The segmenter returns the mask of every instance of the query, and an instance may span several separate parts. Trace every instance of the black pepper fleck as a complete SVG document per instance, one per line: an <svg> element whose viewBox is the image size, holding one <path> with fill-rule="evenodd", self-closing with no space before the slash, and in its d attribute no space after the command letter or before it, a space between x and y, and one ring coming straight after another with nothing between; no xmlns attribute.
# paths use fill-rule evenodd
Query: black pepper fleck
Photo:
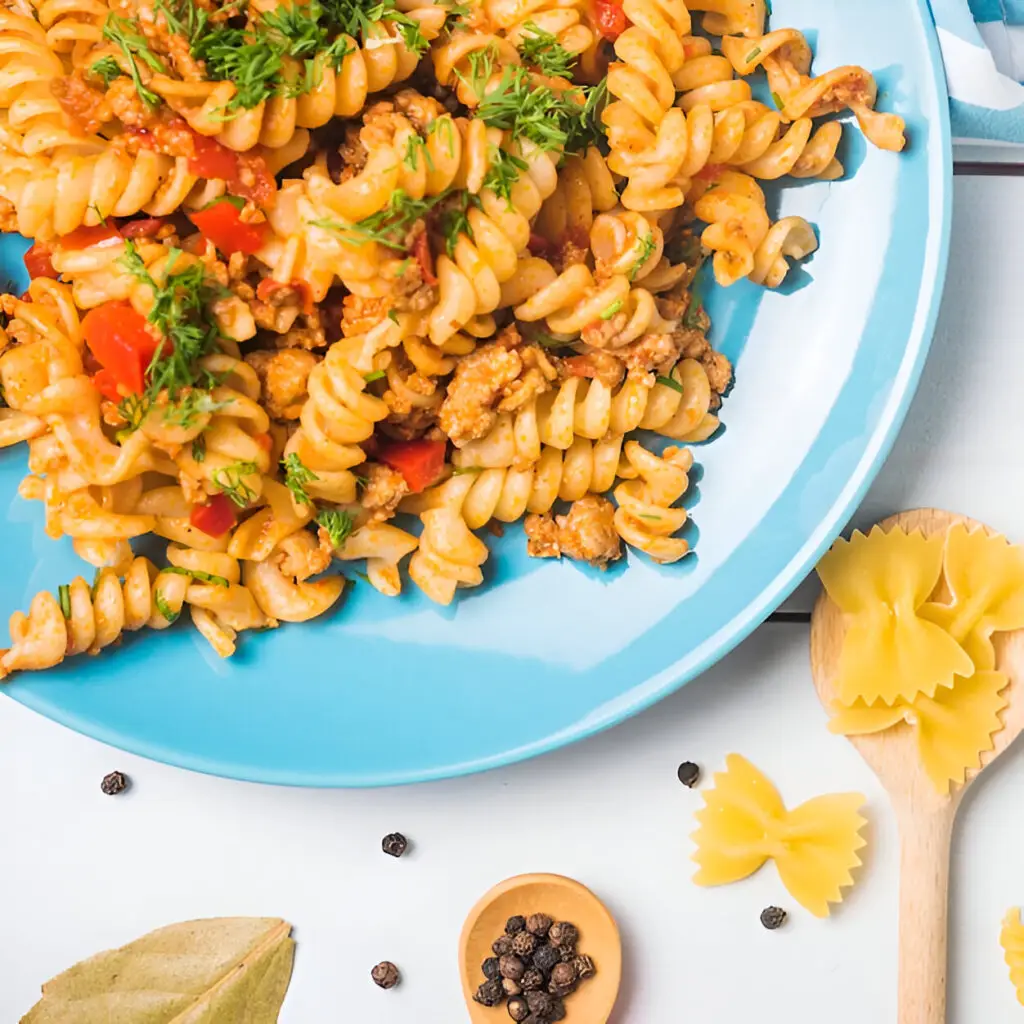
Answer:
<svg viewBox="0 0 1024 1024"><path fill-rule="evenodd" d="M593 976L596 972L596 968L592 958L588 955L580 954L573 960L573 965L578 979L583 980Z"/></svg>
<svg viewBox="0 0 1024 1024"><path fill-rule="evenodd" d="M479 986L473 998L477 1002L484 1006L493 1007L500 1005L505 1000L505 994L500 981L496 980L488 980Z"/></svg>
<svg viewBox="0 0 1024 1024"><path fill-rule="evenodd" d="M515 996L509 999L507 1006L507 1011L512 1020L517 1022L521 1022L526 1020L530 1013L529 1007L525 999L520 996Z"/></svg>
<svg viewBox="0 0 1024 1024"><path fill-rule="evenodd" d="M526 922L524 917L517 915L508 919L505 926L505 931L508 936L513 936L524 930L526 926Z"/></svg>
<svg viewBox="0 0 1024 1024"><path fill-rule="evenodd" d="M536 968L532 967L525 972L520 982L521 988L525 991L539 990L544 986L545 980L544 974Z"/></svg>
<svg viewBox="0 0 1024 1024"><path fill-rule="evenodd" d="M525 998L531 1013L541 1019L546 1019L549 1013L553 1002L552 998L548 993L541 991L533 991L525 993Z"/></svg>
<svg viewBox="0 0 1024 1024"><path fill-rule="evenodd" d="M390 989L396 986L400 980L400 975L396 965L388 961L383 961L375 966L371 971L371 976L376 985L383 989Z"/></svg>
<svg viewBox="0 0 1024 1024"><path fill-rule="evenodd" d="M548 934L548 940L553 946L562 947L575 947L578 937L578 932L575 926L568 922L556 922L550 928Z"/></svg>
<svg viewBox="0 0 1024 1024"><path fill-rule="evenodd" d="M123 773L119 771L113 771L102 778L101 787L102 792L107 795L118 795L130 787L130 779Z"/></svg>
<svg viewBox="0 0 1024 1024"><path fill-rule="evenodd" d="M770 906L762 911L760 915L760 922L767 930L775 930L781 927L785 922L787 918L787 912L780 907Z"/></svg>
<svg viewBox="0 0 1024 1024"><path fill-rule="evenodd" d="M534 953L532 961L533 966L546 976L560 959L559 951L554 947L550 945L543 945Z"/></svg>
<svg viewBox="0 0 1024 1024"><path fill-rule="evenodd" d="M545 938L553 922L551 918L547 915L542 913L537 913L529 916L526 921L526 928L528 932L540 938Z"/></svg>
<svg viewBox="0 0 1024 1024"><path fill-rule="evenodd" d="M516 982L520 980L525 972L525 966L522 960L515 956L510 954L506 954L499 959L499 969L501 977L510 979Z"/></svg>
<svg viewBox="0 0 1024 1024"><path fill-rule="evenodd" d="M401 833L395 832L385 836L382 841L382 849L384 853L396 858L401 857L406 851L408 847L408 842L405 836Z"/></svg>
<svg viewBox="0 0 1024 1024"><path fill-rule="evenodd" d="M685 786L692 789L699 781L701 772L699 766L692 762L687 761L680 764L677 770L677 776L680 782Z"/></svg>
<svg viewBox="0 0 1024 1024"><path fill-rule="evenodd" d="M537 937L529 932L524 930L519 932L513 936L513 953L522 958L529 958L534 951L538 943Z"/></svg>

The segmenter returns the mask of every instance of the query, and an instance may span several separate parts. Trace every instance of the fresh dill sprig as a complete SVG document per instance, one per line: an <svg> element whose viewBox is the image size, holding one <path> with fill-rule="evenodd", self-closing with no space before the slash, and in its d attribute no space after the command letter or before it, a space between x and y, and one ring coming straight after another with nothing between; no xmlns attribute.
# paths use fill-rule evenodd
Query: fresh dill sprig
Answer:
<svg viewBox="0 0 1024 1024"><path fill-rule="evenodd" d="M137 93L147 107L156 108L161 102L160 96L146 87L142 81L137 59L141 60L151 71L163 73L167 70L163 63L150 48L148 42L129 20L110 12L105 20L102 36L119 47L129 66L129 71Z"/></svg>
<svg viewBox="0 0 1024 1024"><path fill-rule="evenodd" d="M413 134L408 138L402 163L411 170L415 171L419 165L421 152L427 168L431 172L435 170L435 165L427 147L426 140L418 134Z"/></svg>
<svg viewBox="0 0 1024 1024"><path fill-rule="evenodd" d="M303 464L298 454L293 452L287 455L280 461L285 474L285 485L292 494L296 502L300 504L312 505L312 500L306 490L306 484L319 480L318 476L311 470Z"/></svg>
<svg viewBox="0 0 1024 1024"><path fill-rule="evenodd" d="M237 506L245 509L257 495L244 478L258 473L258 467L254 462L238 461L215 471L212 476L212 482L219 491L224 494Z"/></svg>
<svg viewBox="0 0 1024 1024"><path fill-rule="evenodd" d="M460 236L464 235L473 242L474 237L468 214L471 206L478 206L480 201L475 195L463 190L458 195L457 200L445 209L441 218L441 229L445 239L446 250L449 258L454 258L456 245Z"/></svg>
<svg viewBox="0 0 1024 1024"><path fill-rule="evenodd" d="M641 240L641 250L628 275L630 282L634 281L637 275L657 248L657 242L652 232Z"/></svg>
<svg viewBox="0 0 1024 1024"><path fill-rule="evenodd" d="M316 517L316 522L327 531L333 548L340 549L352 531L354 526L353 516L345 510L333 509L321 509Z"/></svg>
<svg viewBox="0 0 1024 1024"><path fill-rule="evenodd" d="M123 72L116 59L113 56L109 55L97 61L89 67L88 72L102 81L105 87L109 87L113 81L122 76Z"/></svg>
<svg viewBox="0 0 1024 1024"><path fill-rule="evenodd" d="M131 239L125 241L125 254L118 262L139 281L152 289L152 305L147 317L162 339L146 371L146 388L143 394L126 396L117 408L128 424L129 432L138 428L159 395L165 391L167 402L163 414L165 420L176 425L189 426L199 414L215 412L223 404L214 402L206 390L195 386L201 383L213 385L217 381L198 366L199 359L217 349L220 333L210 311L211 302L224 295L225 289L205 277L204 265L197 260L175 273L174 268L181 251L169 249L166 275L161 284L154 280Z"/></svg>
<svg viewBox="0 0 1024 1024"><path fill-rule="evenodd" d="M376 242L397 251L406 251L405 237L411 225L452 193L447 190L436 196L421 200L414 199L401 189L394 192L385 208L368 217L349 225L330 218L321 218L309 221L311 225L333 231L343 235L350 244L359 245L368 242Z"/></svg>
<svg viewBox="0 0 1024 1024"><path fill-rule="evenodd" d="M504 199L511 206L511 190L523 171L529 169L526 161L513 154L501 149L495 149L492 154L491 164L483 181L483 187L489 189Z"/></svg>
<svg viewBox="0 0 1024 1024"><path fill-rule="evenodd" d="M670 388L682 394L684 390L683 386L671 376L658 375L656 378L656 383L657 383Z"/></svg>
<svg viewBox="0 0 1024 1024"><path fill-rule="evenodd" d="M542 74L552 77L571 77L572 70L576 63L576 56L565 49L554 34L546 31L531 20L524 25L524 33L518 45L519 52L525 62L536 67Z"/></svg>
<svg viewBox="0 0 1024 1024"><path fill-rule="evenodd" d="M566 152L583 153L592 146L607 146L606 131L601 117L608 100L607 79L602 79L600 83L592 87L580 88L577 92L583 94L584 100L582 107L577 109L574 116L568 118Z"/></svg>
<svg viewBox="0 0 1024 1024"><path fill-rule="evenodd" d="M59 585L58 592L58 600L63 615L65 619L70 619L72 613L70 593L70 585Z"/></svg>

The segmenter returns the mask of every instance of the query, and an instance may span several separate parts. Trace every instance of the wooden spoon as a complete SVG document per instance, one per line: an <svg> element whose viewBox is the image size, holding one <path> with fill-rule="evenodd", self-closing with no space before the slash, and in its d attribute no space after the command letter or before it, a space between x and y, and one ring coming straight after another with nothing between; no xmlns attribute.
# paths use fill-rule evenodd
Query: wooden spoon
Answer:
<svg viewBox="0 0 1024 1024"><path fill-rule="evenodd" d="M939 793L924 771L912 727L904 723L877 734L848 737L874 771L889 794L899 825L901 848L900 882L898 1024L944 1024L946 996L948 878L952 825L962 797L975 778L1012 744L1024 727L1024 630L993 637L998 667L1011 680L1004 694L1010 702L1002 714L1004 728L993 737L995 749L982 755L982 768L968 773L966 783L945 795ZM835 682L845 628L841 611L823 591L815 606L811 627L811 658L813 678L820 699L827 709L836 698ZM900 513L880 523L884 531L898 525L909 533L919 528L927 535L943 534L955 523L965 523L970 530L983 525L963 516L931 508Z"/></svg>
<svg viewBox="0 0 1024 1024"><path fill-rule="evenodd" d="M473 1001L473 995L484 980L481 970L482 961L492 956L491 944L504 933L505 923L511 916L544 913L556 920L572 922L579 930L579 951L591 957L596 965L596 974L583 982L565 1001L566 1024L606 1024L616 1000L621 979L621 945L617 926L609 911L591 891L571 878L550 874L528 874L507 879L488 891L470 911L461 933L459 956L462 985L472 1024L501 1024L510 1020L503 1008L489 1008Z"/></svg>

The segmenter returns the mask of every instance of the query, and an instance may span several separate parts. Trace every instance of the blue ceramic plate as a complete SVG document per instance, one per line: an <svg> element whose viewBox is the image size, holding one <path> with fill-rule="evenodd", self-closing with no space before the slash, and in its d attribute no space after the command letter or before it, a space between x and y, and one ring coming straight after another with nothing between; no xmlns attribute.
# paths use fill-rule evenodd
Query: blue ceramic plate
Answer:
<svg viewBox="0 0 1024 1024"><path fill-rule="evenodd" d="M804 28L817 53L815 69L860 62L878 75L882 107L906 116L911 146L902 157L868 148L853 124L844 134L848 181L789 186L771 196L776 214L803 214L820 230L821 249L778 295L744 284L707 294L717 343L737 364L737 383L725 406L723 435L698 451L699 483L689 497L697 555L673 567L659 567L631 552L628 561L603 575L575 564L528 560L518 526L493 545L486 587L462 593L450 609L434 607L410 584L402 598L389 600L357 581L339 611L323 619L242 638L237 656L223 663L185 623L159 635L134 634L99 658L78 657L45 674L20 676L3 692L61 723L130 751L190 768L250 780L320 786L363 786L423 780L477 771L541 753L610 726L658 700L723 656L779 605L842 528L889 450L920 374L937 312L946 260L951 198L951 153L944 80L925 0L861 0L855 5L805 0L775 0L774 24ZM0 612L27 607L34 592L69 580L84 569L69 548L45 537L41 506L17 498L16 487L26 468L22 452L0 455L0 491L8 502ZM2 240L2 271L22 279L20 238Z"/></svg>

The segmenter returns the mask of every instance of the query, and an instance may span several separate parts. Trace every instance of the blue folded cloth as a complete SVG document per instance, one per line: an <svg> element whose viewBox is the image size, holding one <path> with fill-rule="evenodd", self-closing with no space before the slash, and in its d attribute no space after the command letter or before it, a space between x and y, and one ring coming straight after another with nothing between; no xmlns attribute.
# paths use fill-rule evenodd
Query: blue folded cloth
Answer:
<svg viewBox="0 0 1024 1024"><path fill-rule="evenodd" d="M996 141L1024 144L1024 53L1024 0L930 0L944 60L951 101L951 113L954 139L970 141Z"/></svg>

